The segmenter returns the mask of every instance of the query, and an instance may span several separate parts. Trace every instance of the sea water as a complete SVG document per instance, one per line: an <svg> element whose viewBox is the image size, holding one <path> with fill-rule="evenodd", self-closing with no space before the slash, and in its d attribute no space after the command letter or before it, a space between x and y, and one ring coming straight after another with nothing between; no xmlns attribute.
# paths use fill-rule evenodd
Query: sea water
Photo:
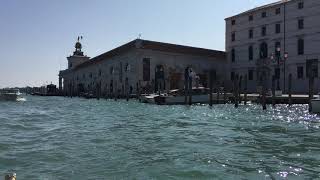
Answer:
<svg viewBox="0 0 320 180"><path fill-rule="evenodd" d="M50 97L40 97L26 96L26 101L14 102L0 102L0 173L3 178L6 172L13 171L17 173L17 179L26 180L38 179L43 180L66 179L70 180L131 179L301 179L320 179L320 116L309 114L307 105L294 105L290 107L279 105L274 108L268 106L268 111L263 111L261 106L255 104L246 106L242 105L236 110L233 105L214 105L211 109L208 105L178 106L160 106L140 103L134 100L124 101L86 99L76 98Z"/></svg>

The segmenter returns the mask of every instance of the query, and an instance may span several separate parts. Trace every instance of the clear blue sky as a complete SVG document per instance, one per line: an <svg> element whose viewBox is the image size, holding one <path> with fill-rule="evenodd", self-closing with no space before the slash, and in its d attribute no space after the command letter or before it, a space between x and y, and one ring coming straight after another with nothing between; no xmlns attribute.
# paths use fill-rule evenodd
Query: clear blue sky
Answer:
<svg viewBox="0 0 320 180"><path fill-rule="evenodd" d="M224 50L225 23L223 19L254 7L276 1L274 0L225 0L221 1L215 0L0 0L0 88L18 86L37 86L52 82L57 84L59 68L64 69L67 63L66 57L72 53L74 44L78 35L84 35L83 44L85 54L91 57L98 55L137 38L140 33L144 39L173 43L220 50Z"/></svg>

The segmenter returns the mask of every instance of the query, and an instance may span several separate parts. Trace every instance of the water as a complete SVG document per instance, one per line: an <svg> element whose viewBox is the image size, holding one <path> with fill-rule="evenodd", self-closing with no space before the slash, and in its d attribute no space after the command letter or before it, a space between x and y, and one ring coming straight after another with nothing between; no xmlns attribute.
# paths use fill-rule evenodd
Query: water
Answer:
<svg viewBox="0 0 320 180"><path fill-rule="evenodd" d="M38 179L42 180L65 179L77 180L90 179L201 179L320 179L320 118L307 112L307 106L296 105L292 107L280 106L273 110L268 106L269 111L263 112L258 105L241 106L235 110L232 105L216 105L212 109L204 105L196 105L191 107L181 106L160 106L141 104L133 100L128 103L124 101L88 100L76 98L48 97L35 97L27 96L27 101L15 102L0 102L0 172L1 176L12 169L17 173L18 179Z"/></svg>

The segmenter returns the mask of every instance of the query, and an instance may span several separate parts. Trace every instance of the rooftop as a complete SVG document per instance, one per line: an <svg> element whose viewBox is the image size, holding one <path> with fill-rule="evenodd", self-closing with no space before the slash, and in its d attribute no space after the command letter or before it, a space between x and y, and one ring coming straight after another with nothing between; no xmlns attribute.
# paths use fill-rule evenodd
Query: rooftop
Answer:
<svg viewBox="0 0 320 180"><path fill-rule="evenodd" d="M283 0L279 1L272 3L257 7L241 13L227 18L224 20L226 20L239 16L252 13L253 12L258 11L264 9L270 8L276 6L292 1L295 1L293 0Z"/></svg>
<svg viewBox="0 0 320 180"><path fill-rule="evenodd" d="M84 63L79 65L74 69L77 69L89 66L89 65L97 63L107 59L128 51L134 48L141 49L146 49L150 50L167 52L185 54L195 55L198 56L215 57L219 58L224 59L226 55L224 51L220 51L201 48L188 46L173 44L160 42L145 40L139 39L135 39L135 40L116 48L112 50L97 56Z"/></svg>

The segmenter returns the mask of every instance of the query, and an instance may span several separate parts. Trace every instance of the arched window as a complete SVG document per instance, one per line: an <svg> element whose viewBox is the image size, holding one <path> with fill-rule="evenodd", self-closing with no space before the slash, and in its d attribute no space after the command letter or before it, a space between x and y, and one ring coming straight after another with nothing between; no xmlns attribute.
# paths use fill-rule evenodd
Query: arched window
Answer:
<svg viewBox="0 0 320 180"><path fill-rule="evenodd" d="M114 72L114 68L112 66L110 69L110 74L111 76Z"/></svg>
<svg viewBox="0 0 320 180"><path fill-rule="evenodd" d="M260 44L260 58L267 58L268 56L268 44L265 42L264 42Z"/></svg>

